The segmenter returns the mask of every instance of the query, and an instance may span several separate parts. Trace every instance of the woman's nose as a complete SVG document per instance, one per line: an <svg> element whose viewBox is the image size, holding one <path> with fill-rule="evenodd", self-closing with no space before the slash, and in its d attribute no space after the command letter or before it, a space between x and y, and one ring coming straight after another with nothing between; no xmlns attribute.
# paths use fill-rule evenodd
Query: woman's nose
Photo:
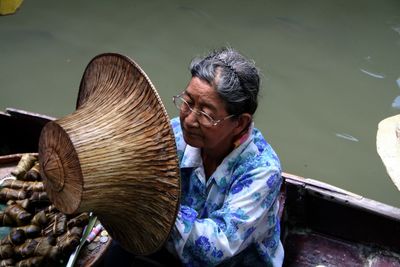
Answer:
<svg viewBox="0 0 400 267"><path fill-rule="evenodd" d="M188 115L187 113L185 120L188 125L192 127L198 127L199 125L196 114L194 111L191 111Z"/></svg>

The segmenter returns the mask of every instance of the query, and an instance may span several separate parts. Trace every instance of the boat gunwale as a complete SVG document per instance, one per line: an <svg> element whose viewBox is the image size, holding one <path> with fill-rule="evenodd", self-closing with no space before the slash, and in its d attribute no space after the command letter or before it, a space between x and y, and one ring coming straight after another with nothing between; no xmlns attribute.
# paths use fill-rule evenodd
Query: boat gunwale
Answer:
<svg viewBox="0 0 400 267"><path fill-rule="evenodd" d="M395 207L375 200L364 197L331 185L316 180L295 175L288 173L283 172L282 175L285 181L286 186L290 185L298 187L305 192L317 197L341 204L365 211L372 214L381 215L385 217L396 221L400 221L400 208Z"/></svg>

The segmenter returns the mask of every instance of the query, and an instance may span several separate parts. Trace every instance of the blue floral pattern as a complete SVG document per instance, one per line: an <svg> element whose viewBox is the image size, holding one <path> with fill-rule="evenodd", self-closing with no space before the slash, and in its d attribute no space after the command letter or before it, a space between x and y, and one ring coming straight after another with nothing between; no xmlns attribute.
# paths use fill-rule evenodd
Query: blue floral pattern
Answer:
<svg viewBox="0 0 400 267"><path fill-rule="evenodd" d="M279 203L277 199L282 181L280 164L277 155L258 130L251 126L251 134L247 140L232 151L224 160L208 180L206 179L199 149L190 146L185 143L182 134L179 118L174 118L171 122L175 136L180 163L182 192L180 209L167 247L180 258L184 266L214 266L239 253L252 244L268 266L282 266L284 252L280 240L279 220L277 216Z"/></svg>

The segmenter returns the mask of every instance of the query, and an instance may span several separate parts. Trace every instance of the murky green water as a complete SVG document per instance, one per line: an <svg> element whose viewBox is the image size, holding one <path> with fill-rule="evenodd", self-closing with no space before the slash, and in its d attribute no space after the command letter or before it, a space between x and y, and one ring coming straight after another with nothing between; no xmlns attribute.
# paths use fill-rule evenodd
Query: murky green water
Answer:
<svg viewBox="0 0 400 267"><path fill-rule="evenodd" d="M13 107L59 117L73 112L81 76L90 59L102 52L118 52L130 56L142 66L157 88L171 116L177 115L169 99L185 87L189 77L187 66L193 56L206 53L210 49L229 44L254 59L263 73L263 97L260 102L256 123L279 153L285 171L323 181L382 202L400 206L400 194L390 180L376 152L375 139L378 122L385 117L400 113L400 104L391 105L400 92L400 0L371 1L319 0L297 1L178 1L147 0L139 1L61 1L38 0L25 2L15 15L0 17L0 110Z"/></svg>

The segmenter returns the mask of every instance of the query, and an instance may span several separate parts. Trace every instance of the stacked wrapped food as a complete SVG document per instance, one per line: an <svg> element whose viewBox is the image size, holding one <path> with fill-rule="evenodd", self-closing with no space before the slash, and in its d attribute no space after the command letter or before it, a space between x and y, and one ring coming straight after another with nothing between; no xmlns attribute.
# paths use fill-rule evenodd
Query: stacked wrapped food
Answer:
<svg viewBox="0 0 400 267"><path fill-rule="evenodd" d="M86 213L71 215L66 215L57 210L50 202L44 189L44 185L40 176L38 159L35 155L29 154L24 154L16 167L9 176L6 177L1 181L0 202L6 206L0 213L0 226L6 226L11 227L10 231L0 242L0 266L55 266L66 260L73 251L79 244L83 233L83 229L89 220L89 215Z"/></svg>

